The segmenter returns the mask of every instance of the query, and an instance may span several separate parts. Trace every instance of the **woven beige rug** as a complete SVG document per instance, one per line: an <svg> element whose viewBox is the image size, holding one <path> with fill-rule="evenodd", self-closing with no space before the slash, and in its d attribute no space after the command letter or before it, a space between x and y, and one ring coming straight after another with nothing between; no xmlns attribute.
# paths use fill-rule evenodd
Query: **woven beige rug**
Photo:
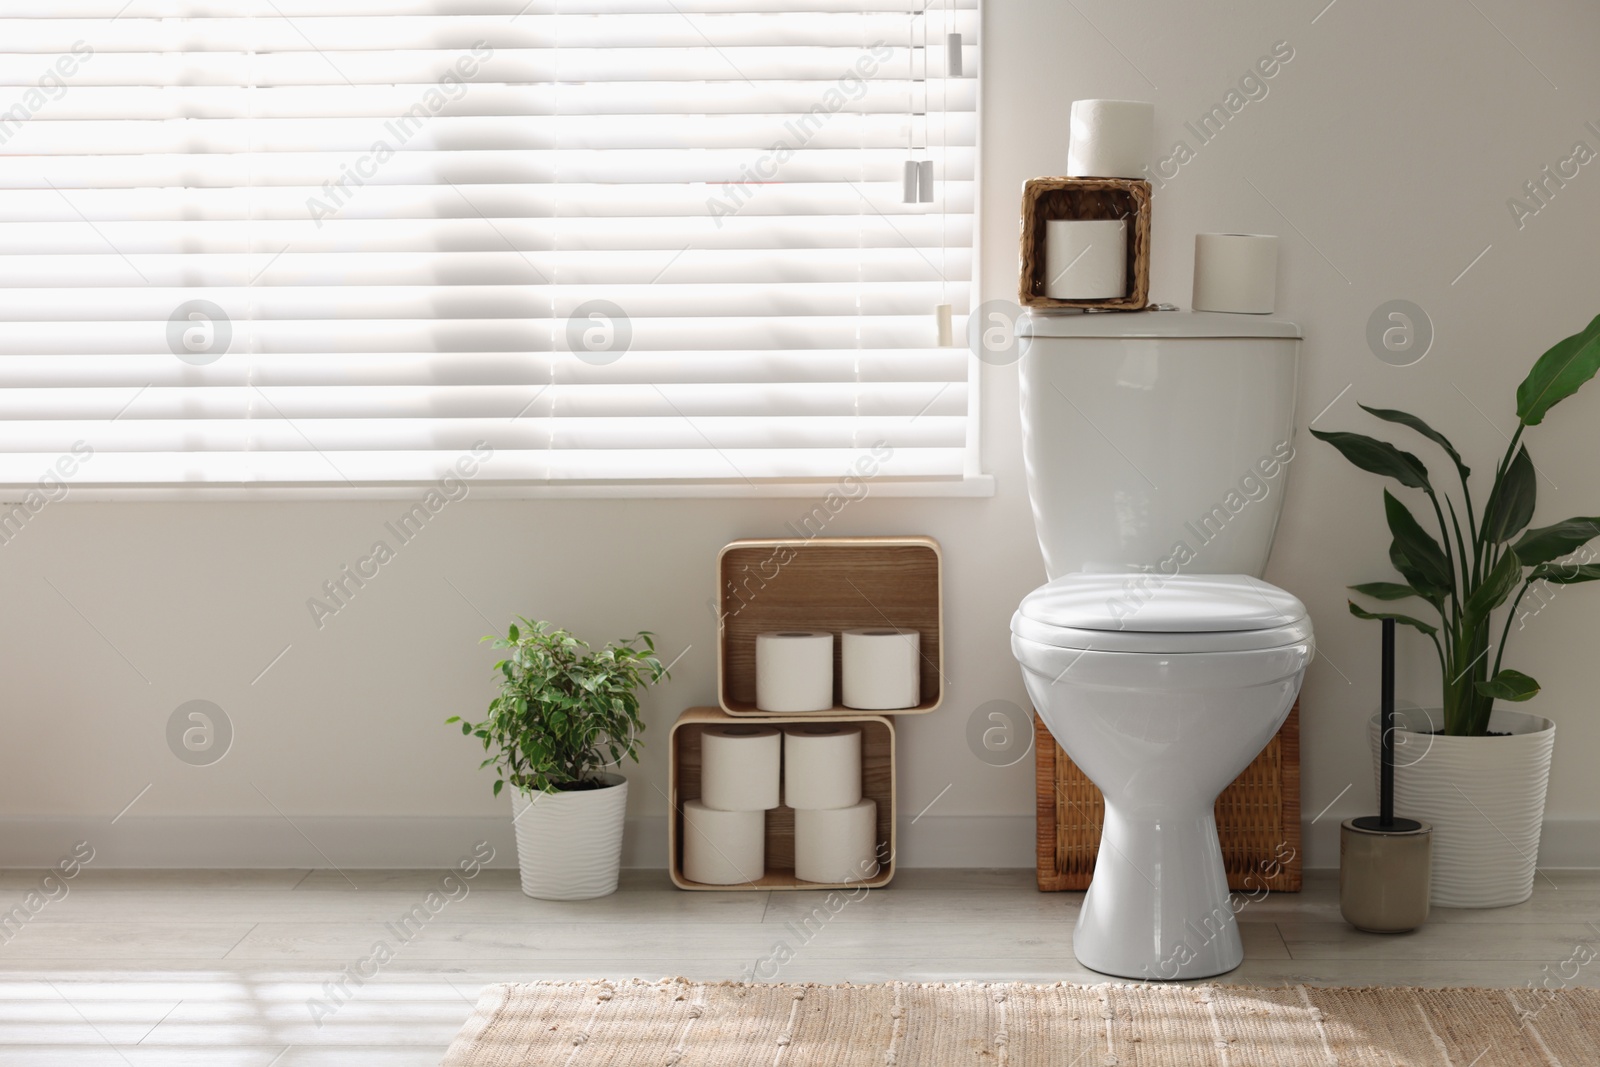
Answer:
<svg viewBox="0 0 1600 1067"><path fill-rule="evenodd" d="M947 984L815 985L700 983L677 980L489 985L444 1060L445 1067L634 1067L947 1067L966 1064L1005 1067L1591 1067L1600 1064L1600 989L1535 990L1098 985Z"/></svg>

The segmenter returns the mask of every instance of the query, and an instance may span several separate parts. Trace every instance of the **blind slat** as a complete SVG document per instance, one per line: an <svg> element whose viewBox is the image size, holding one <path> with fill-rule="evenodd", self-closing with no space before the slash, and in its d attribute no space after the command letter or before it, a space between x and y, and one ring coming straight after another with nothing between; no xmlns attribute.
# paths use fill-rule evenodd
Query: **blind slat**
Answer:
<svg viewBox="0 0 1600 1067"><path fill-rule="evenodd" d="M73 478L73 485L234 486L304 486L319 487L435 483L448 475L461 482L455 463L473 452L424 448L407 451L287 451L275 453L96 452ZM803 449L713 449L693 440L686 447L674 449L494 449L469 480L473 484L521 484L655 480L748 483L779 479L806 479L831 488L843 473L851 470L873 443ZM882 464L882 473L897 478L943 479L963 461L960 447L913 447L901 445ZM33 487L61 456L59 450L0 454L0 484ZM15 513L0 505L0 523Z"/></svg>
<svg viewBox="0 0 1600 1067"><path fill-rule="evenodd" d="M518 398L518 408L552 382L562 388L649 384L739 388L746 384L927 382L965 390L960 376L967 359L966 350L946 348L765 350L754 356L742 350L656 352L648 358L602 365L571 359L567 353L490 352L322 352L240 355L202 369L172 359L169 352L137 353L121 349L104 353L77 353L73 359L75 388L118 388L118 410L144 390L174 386L250 385L265 388L303 385L336 386L420 385L440 389L474 385L495 386ZM60 382L59 357L51 355L0 353L0 371L11 388L49 388Z"/></svg>
<svg viewBox="0 0 1600 1067"><path fill-rule="evenodd" d="M145 15L148 6L137 2L121 18L15 18L11 24L30 52L67 52L77 41L91 41L97 54L135 52L301 52L318 45L377 52L468 49L492 39L496 51L515 49L659 49L710 46L770 49L775 38L787 49L806 47L855 48L881 41L885 60L892 56L892 41L904 40L907 14L878 11L841 19L836 12L726 12L713 19L692 20L677 11L543 14L531 9L510 20L499 14L396 14L383 18L327 12L291 21L268 9L260 18L215 16L176 27ZM975 33L977 11L957 11L948 22L951 31ZM932 71L942 76L943 48L930 59Z"/></svg>
<svg viewBox="0 0 1600 1067"><path fill-rule="evenodd" d="M801 218L728 216L720 228L704 217L588 219L581 232L563 231L558 250L549 225L522 218L495 218L469 228L447 219L385 219L329 218L318 224L308 219L276 221L270 235L302 255L311 252L500 252L508 248L559 257L560 261L582 264L587 252L619 255L677 254L687 247L702 250L740 250L751 253L780 253L796 262L818 250L838 250L835 255L880 255L883 248L898 256L944 247L949 255L970 256L970 222L940 215L904 216L889 224L865 225L859 216L815 216ZM259 224L245 220L98 220L92 228L76 217L49 222L0 222L0 247L7 255L104 255L111 246L126 254L206 254L253 251L263 238Z"/></svg>

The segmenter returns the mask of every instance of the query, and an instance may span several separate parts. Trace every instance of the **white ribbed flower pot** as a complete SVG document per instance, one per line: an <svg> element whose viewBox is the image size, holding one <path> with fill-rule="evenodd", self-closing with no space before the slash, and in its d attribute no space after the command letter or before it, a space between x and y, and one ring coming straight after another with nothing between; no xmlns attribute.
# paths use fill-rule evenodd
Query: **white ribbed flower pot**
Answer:
<svg viewBox="0 0 1600 1067"><path fill-rule="evenodd" d="M531 897L550 900L578 900L606 896L617 889L623 838L628 781L619 774L601 774L608 788L568 792L524 794L521 790L511 789L522 891Z"/></svg>
<svg viewBox="0 0 1600 1067"><path fill-rule="evenodd" d="M1429 822L1433 825L1431 903L1436 906L1485 908L1513 905L1531 896L1549 778L1555 730L1552 720L1523 712L1495 709L1488 730L1512 736L1458 737L1427 733L1443 726L1442 708L1396 710L1395 814ZM1380 749L1380 720L1374 715L1369 727L1376 779Z"/></svg>

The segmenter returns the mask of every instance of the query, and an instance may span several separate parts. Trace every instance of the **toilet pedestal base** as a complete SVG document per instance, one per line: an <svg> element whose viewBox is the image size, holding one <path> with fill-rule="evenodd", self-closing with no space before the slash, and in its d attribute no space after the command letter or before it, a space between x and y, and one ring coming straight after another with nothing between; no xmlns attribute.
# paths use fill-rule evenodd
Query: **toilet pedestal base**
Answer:
<svg viewBox="0 0 1600 1067"><path fill-rule="evenodd" d="M1210 977L1230 971L1242 962L1243 950L1226 879L1213 811L1214 801L1191 811L1127 814L1108 796L1095 870L1075 928L1073 947L1076 958L1086 967L1108 975L1139 980L1172 980Z"/></svg>

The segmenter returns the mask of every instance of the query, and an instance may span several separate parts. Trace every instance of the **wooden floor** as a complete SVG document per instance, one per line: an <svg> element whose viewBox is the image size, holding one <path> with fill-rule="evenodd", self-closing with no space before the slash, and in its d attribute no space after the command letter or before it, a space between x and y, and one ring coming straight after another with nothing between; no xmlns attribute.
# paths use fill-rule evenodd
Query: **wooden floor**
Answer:
<svg viewBox="0 0 1600 1067"><path fill-rule="evenodd" d="M1104 981L1075 963L1070 934L1081 895L1036 893L1031 871L902 871L892 886L812 917L822 893L687 893L671 889L664 871L625 872L621 891L597 902L549 903L523 898L510 871L485 871L430 916L426 897L441 884L439 872L233 871L117 871L87 869L0 946L0 1065L279 1067L436 1064L485 982L627 976L814 981L953 980ZM1600 944L1600 872L1542 872L1530 903L1493 911L1435 911L1431 924L1410 936L1360 935L1339 920L1335 879L1314 873L1304 894L1275 894L1242 909L1246 963L1223 981L1244 984L1393 984L1523 986L1530 982L1600 984L1600 960L1580 965ZM39 888L42 872L0 871L0 912ZM395 924L417 905L427 918L408 929ZM374 952L383 941L393 958Z"/></svg>

